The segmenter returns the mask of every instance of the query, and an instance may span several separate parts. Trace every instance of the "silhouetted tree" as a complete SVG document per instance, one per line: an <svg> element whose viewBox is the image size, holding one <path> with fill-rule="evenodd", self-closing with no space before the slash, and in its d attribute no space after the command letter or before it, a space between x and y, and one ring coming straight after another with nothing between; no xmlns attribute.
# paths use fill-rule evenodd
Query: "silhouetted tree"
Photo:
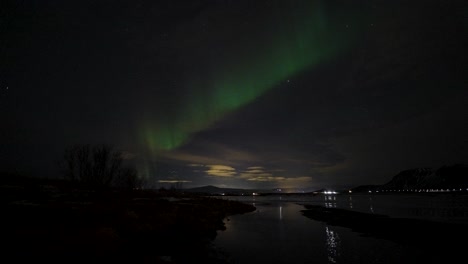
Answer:
<svg viewBox="0 0 468 264"><path fill-rule="evenodd" d="M122 172L122 153L114 150L111 146L102 144L100 145L92 146L88 144L82 145L74 145L66 149L64 154L65 166L64 176L73 181L77 181L89 186L96 187L109 187L114 179Z"/></svg>
<svg viewBox="0 0 468 264"><path fill-rule="evenodd" d="M126 167L128 168L123 168L119 174L115 182L115 186L120 189L133 190L142 188L144 183L144 180L138 176L138 171L133 167Z"/></svg>
<svg viewBox="0 0 468 264"><path fill-rule="evenodd" d="M170 189L172 190L170 191L176 192L182 190L183 183L180 181L178 181L172 184Z"/></svg>

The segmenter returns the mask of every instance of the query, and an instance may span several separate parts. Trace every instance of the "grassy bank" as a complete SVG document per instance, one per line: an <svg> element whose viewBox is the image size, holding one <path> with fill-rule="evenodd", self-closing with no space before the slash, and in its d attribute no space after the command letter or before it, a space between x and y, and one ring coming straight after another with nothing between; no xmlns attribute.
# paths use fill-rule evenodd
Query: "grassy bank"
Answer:
<svg viewBox="0 0 468 264"><path fill-rule="evenodd" d="M4 256L13 259L17 262L42 261L68 263L91 263L104 261L108 263L192 263L197 260L206 263L217 263L221 261L209 247L210 243L216 236L217 231L225 229L223 219L230 215L254 211L255 207L243 203L208 197L190 195L177 192L162 192L143 190L136 191L108 190L92 190L61 181L49 181L29 179L3 181L0 187L3 223L1 227Z"/></svg>

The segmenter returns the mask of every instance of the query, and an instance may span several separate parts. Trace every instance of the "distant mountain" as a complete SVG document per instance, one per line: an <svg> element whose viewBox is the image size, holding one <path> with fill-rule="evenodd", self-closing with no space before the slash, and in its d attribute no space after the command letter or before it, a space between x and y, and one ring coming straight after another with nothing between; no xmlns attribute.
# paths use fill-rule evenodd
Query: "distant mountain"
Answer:
<svg viewBox="0 0 468 264"><path fill-rule="evenodd" d="M455 164L457 165L443 166L436 170L429 168L416 168L402 171L393 177L388 183L381 185L371 185L359 186L351 190L354 192L383 191L391 191L395 190L408 191L435 189L440 190L460 190L467 191L468 185L468 165L462 164Z"/></svg>
<svg viewBox="0 0 468 264"><path fill-rule="evenodd" d="M226 188L222 188L211 185L205 186L186 189L184 191L186 192L202 194L217 195L261 195L284 194L302 194L313 193L309 191L300 190L293 188L285 188L263 189L248 189Z"/></svg>
<svg viewBox="0 0 468 264"><path fill-rule="evenodd" d="M188 192L194 193L213 194L220 194L218 195L225 194L225 195L232 194L239 194L247 191L242 189L226 188L220 188L215 186L209 185L207 186L198 187L186 189L183 191Z"/></svg>

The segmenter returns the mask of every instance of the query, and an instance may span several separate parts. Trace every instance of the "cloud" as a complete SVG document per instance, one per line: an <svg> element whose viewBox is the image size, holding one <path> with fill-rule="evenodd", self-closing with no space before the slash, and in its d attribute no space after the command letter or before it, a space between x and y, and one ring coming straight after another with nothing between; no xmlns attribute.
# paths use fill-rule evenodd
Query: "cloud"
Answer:
<svg viewBox="0 0 468 264"><path fill-rule="evenodd" d="M248 181L275 181L280 179L275 179L272 174L264 170L264 168L260 166L251 166L253 167L249 167L238 176L242 179L246 179ZM282 177L281 177L281 178L285 179Z"/></svg>
<svg viewBox="0 0 468 264"><path fill-rule="evenodd" d="M261 166L251 166L253 167L248 167L247 170L262 170L265 168Z"/></svg>
<svg viewBox="0 0 468 264"><path fill-rule="evenodd" d="M300 186L310 182L312 178L310 177L295 177L275 176L270 172L263 167L259 166L248 167L245 171L241 173L239 177L248 181L253 182L276 182L280 185L285 187L296 186Z"/></svg>
<svg viewBox="0 0 468 264"><path fill-rule="evenodd" d="M185 180L158 180L159 183L189 183L193 181Z"/></svg>
<svg viewBox="0 0 468 264"><path fill-rule="evenodd" d="M312 177L308 176L304 176L300 177L296 177L286 178L283 182L285 185L285 187L291 187L304 186L304 184L308 184L311 183L312 179Z"/></svg>
<svg viewBox="0 0 468 264"><path fill-rule="evenodd" d="M178 149L167 151L160 151L158 154L159 157L171 160L185 163L192 167L199 167L206 166L202 164L226 164L232 166L236 166L244 164L246 162L251 162L260 159L256 155L249 152L236 149L229 146L203 141L202 143L194 144L190 144Z"/></svg>
<svg viewBox="0 0 468 264"><path fill-rule="evenodd" d="M249 170L242 174L255 174L253 175L258 174L264 174L266 173L262 170L257 169L255 170Z"/></svg>
<svg viewBox="0 0 468 264"><path fill-rule="evenodd" d="M193 167L205 167L205 165L201 164L189 164L186 166Z"/></svg>
<svg viewBox="0 0 468 264"><path fill-rule="evenodd" d="M209 176L226 177L232 177L236 175L237 174L235 168L229 166L223 165L208 165L206 166L210 168L209 169L205 171Z"/></svg>
<svg viewBox="0 0 468 264"><path fill-rule="evenodd" d="M267 176L255 176L257 177L252 177L247 179L247 181L254 181L269 182L273 182L282 181L286 179L285 177L281 177Z"/></svg>
<svg viewBox="0 0 468 264"><path fill-rule="evenodd" d="M217 158L210 155L196 154L191 154L193 153L177 150L172 150L174 151L169 151L160 153L161 157L171 160L176 161L193 164L217 164L225 162L226 164L226 161L222 159ZM192 166L195 167L197 166Z"/></svg>

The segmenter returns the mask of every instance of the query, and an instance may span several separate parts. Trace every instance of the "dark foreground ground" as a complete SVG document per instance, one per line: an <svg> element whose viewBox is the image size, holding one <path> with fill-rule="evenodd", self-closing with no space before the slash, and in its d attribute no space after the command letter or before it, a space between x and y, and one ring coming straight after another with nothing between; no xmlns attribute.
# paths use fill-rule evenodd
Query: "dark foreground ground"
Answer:
<svg viewBox="0 0 468 264"><path fill-rule="evenodd" d="M392 241L403 246L408 253L407 258L403 259L398 263L465 263L467 254L466 241L468 237L468 224L460 224L432 221L419 219L399 218L394 218L383 215L372 214L353 211L337 208L328 208L316 205L304 205L306 210L302 211L303 215L311 219L324 222L329 225L345 227L364 236L368 236Z"/></svg>
<svg viewBox="0 0 468 264"><path fill-rule="evenodd" d="M0 184L1 208L0 242L2 258L10 263L30 263L34 262L57 263L221 263L223 257L210 247L210 243L216 236L217 230L225 230L223 219L230 215L254 211L255 207L243 203L207 197L188 195L177 192L94 190L79 188L63 182L26 181L20 180Z"/></svg>

